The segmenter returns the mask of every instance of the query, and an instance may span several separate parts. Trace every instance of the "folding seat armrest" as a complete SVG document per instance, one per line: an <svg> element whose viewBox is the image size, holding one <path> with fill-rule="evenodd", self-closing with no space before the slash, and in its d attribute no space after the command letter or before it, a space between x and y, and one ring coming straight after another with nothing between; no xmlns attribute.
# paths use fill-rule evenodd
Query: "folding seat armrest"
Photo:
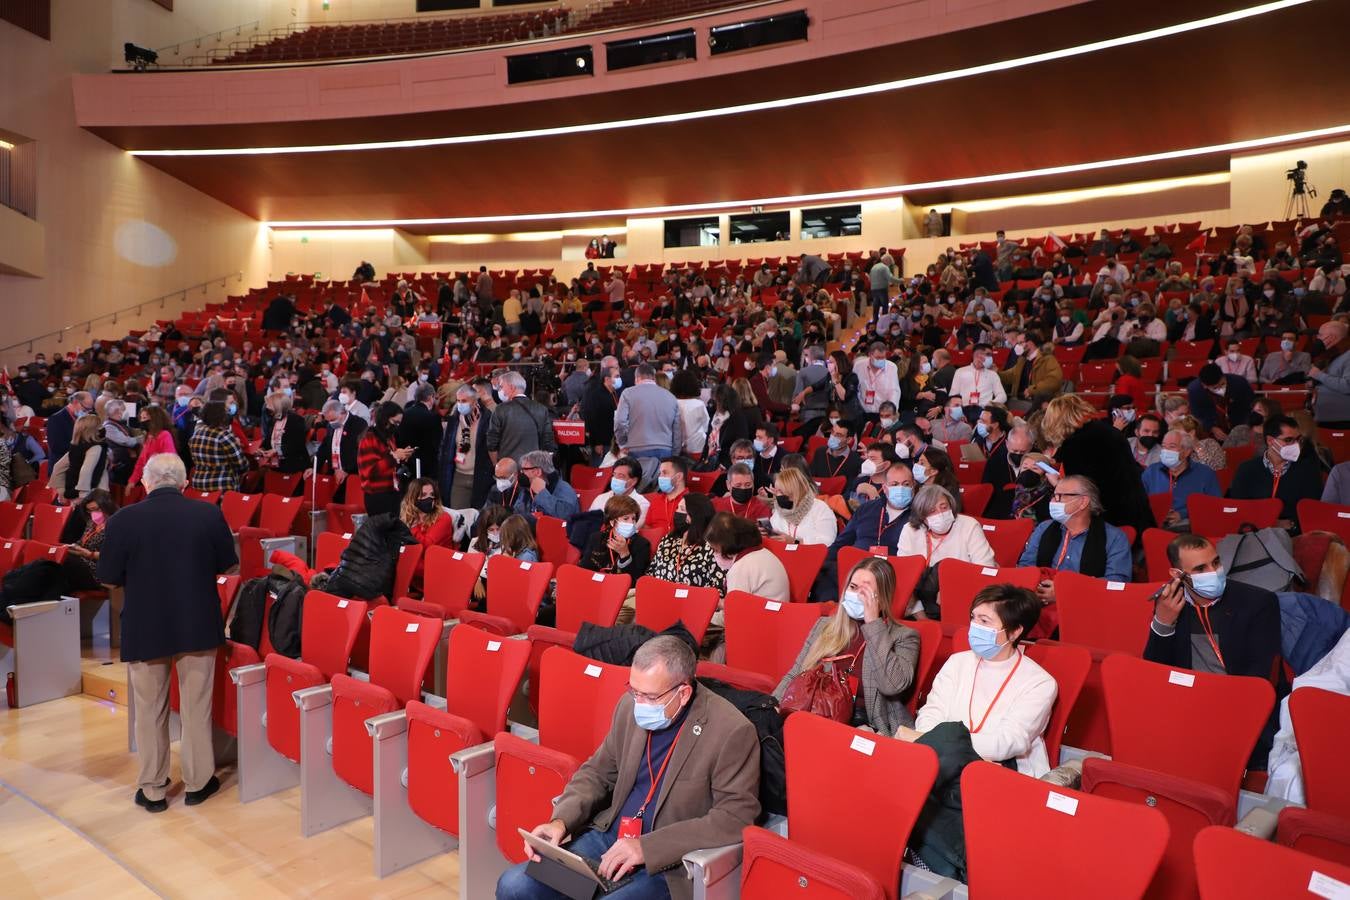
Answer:
<svg viewBox="0 0 1350 900"><path fill-rule="evenodd" d="M407 716L405 710L396 710L391 712L366 719L364 723L368 734L376 740L382 740L406 733L408 726Z"/></svg>
<svg viewBox="0 0 1350 900"><path fill-rule="evenodd" d="M303 689L293 692L292 696L297 706L302 712L322 708L333 704L333 693L331 685L327 684Z"/></svg>
<svg viewBox="0 0 1350 900"><path fill-rule="evenodd" d="M448 701L445 697L423 691L420 698L421 702L428 706L441 711L446 711L448 708Z"/></svg>
<svg viewBox="0 0 1350 900"><path fill-rule="evenodd" d="M1064 763L1048 772L1039 779L1058 786L1078 789L1082 781L1082 759L1075 759Z"/></svg>
<svg viewBox="0 0 1350 900"><path fill-rule="evenodd" d="M788 837L788 822L787 817L777 814L770 814L761 827L768 831L783 837Z"/></svg>
<svg viewBox="0 0 1350 900"><path fill-rule="evenodd" d="M1235 830L1263 840L1272 840L1277 830L1279 813L1287 806L1297 806L1288 801L1278 797L1267 797L1265 802L1248 810L1234 826Z"/></svg>
<svg viewBox="0 0 1350 900"><path fill-rule="evenodd" d="M233 683L237 686L247 686L264 682L266 677L266 665L261 663L232 668L228 671Z"/></svg>
<svg viewBox="0 0 1350 900"><path fill-rule="evenodd" d="M468 777L473 777L495 767L495 747L492 741L487 742L467 748L450 755L450 763L455 771Z"/></svg>
<svg viewBox="0 0 1350 900"><path fill-rule="evenodd" d="M742 863L743 845L738 843L720 847L695 850L684 855L682 860L686 874L694 882L696 895L700 887L707 888L721 881L733 873Z"/></svg>
<svg viewBox="0 0 1350 900"><path fill-rule="evenodd" d="M57 609L62 603L58 600L50 600L46 601L38 601L14 605L9 609L12 620L16 621L20 619L42 614Z"/></svg>
<svg viewBox="0 0 1350 900"><path fill-rule="evenodd" d="M513 735L527 741L534 743L539 743L539 732L538 728L525 725L513 721L507 720L507 730Z"/></svg>

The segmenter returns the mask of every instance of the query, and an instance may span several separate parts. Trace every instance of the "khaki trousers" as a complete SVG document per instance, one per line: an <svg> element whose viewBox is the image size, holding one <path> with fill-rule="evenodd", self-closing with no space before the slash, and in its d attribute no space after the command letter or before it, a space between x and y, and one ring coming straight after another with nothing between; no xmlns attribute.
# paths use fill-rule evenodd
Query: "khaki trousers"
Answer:
<svg viewBox="0 0 1350 900"><path fill-rule="evenodd" d="M171 665L176 663L180 700L181 742L180 763L186 791L200 791L214 774L215 766L213 741L212 700L217 650L207 650L144 662L129 662L129 679L135 705L135 736L139 761L139 786L148 800L159 800L165 796L170 770L169 706Z"/></svg>

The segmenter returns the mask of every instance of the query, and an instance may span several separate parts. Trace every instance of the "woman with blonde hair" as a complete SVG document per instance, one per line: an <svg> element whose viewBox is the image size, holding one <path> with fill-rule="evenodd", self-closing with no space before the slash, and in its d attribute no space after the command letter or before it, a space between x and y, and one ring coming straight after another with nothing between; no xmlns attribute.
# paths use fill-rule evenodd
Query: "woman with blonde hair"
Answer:
<svg viewBox="0 0 1350 900"><path fill-rule="evenodd" d="M1098 408L1076 393L1056 396L1047 403L1040 429L1063 476L1084 476L1100 487L1105 521L1118 527L1132 527L1139 536L1155 522L1141 478L1121 476L1138 470L1127 437L1106 420L1098 417Z"/></svg>
<svg viewBox="0 0 1350 900"><path fill-rule="evenodd" d="M775 507L769 521L772 536L785 538L789 543L818 544L832 544L837 536L837 521L830 507L817 499L815 484L797 467L784 465L774 478Z"/></svg>
<svg viewBox="0 0 1350 900"><path fill-rule="evenodd" d="M47 486L67 501L72 501L86 496L93 490L108 491L110 484L111 464L98 415L86 415L77 420L74 427L70 447L67 453L54 463Z"/></svg>
<svg viewBox="0 0 1350 900"><path fill-rule="evenodd" d="M860 560L849 573L842 600L832 615L815 623L792 667L773 693L781 701L793 679L802 672L810 672L826 659L841 656L858 656L853 666L847 659L838 662L850 669L849 682L855 701L851 724L889 735L902 726L912 726L914 719L902 698L913 685L920 648L919 633L898 620L892 605L896 579L893 567L885 558L869 557Z"/></svg>

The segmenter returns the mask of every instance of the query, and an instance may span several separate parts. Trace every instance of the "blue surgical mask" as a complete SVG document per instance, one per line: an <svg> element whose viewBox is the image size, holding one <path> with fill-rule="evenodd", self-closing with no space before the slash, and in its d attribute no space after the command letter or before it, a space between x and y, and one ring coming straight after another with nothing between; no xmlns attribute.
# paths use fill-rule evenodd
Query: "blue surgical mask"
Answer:
<svg viewBox="0 0 1350 900"><path fill-rule="evenodd" d="M964 411L962 407L958 406L950 409L949 412L950 418L954 421L960 421L964 419Z"/></svg>
<svg viewBox="0 0 1350 900"><path fill-rule="evenodd" d="M627 488L627 482L625 479L618 477L612 477L610 483L611 491L615 494L622 494L626 492Z"/></svg>
<svg viewBox="0 0 1350 900"><path fill-rule="evenodd" d="M843 439L835 435L831 435L826 442L829 449L837 451L845 446L845 443Z"/></svg>
<svg viewBox="0 0 1350 900"><path fill-rule="evenodd" d="M981 437L987 437L989 433L989 426L983 422L978 422L975 427L976 434Z"/></svg>
<svg viewBox="0 0 1350 900"><path fill-rule="evenodd" d="M638 527L636 523L632 522L618 522L615 526L615 530L623 539L630 539L637 533Z"/></svg>
<svg viewBox="0 0 1350 900"><path fill-rule="evenodd" d="M872 367L877 369L881 369L885 367L886 361L884 358L872 358L870 363Z"/></svg>
<svg viewBox="0 0 1350 900"><path fill-rule="evenodd" d="M1169 469L1176 466L1180 461L1180 455L1179 451L1163 448L1160 452L1160 462Z"/></svg>
<svg viewBox="0 0 1350 900"><path fill-rule="evenodd" d="M621 376L615 376L612 380L613 389L617 391L623 389L623 380Z"/></svg>
<svg viewBox="0 0 1350 900"><path fill-rule="evenodd" d="M984 368L989 369L993 368L995 364L994 358L990 355L986 355L984 358Z"/></svg>
<svg viewBox="0 0 1350 900"><path fill-rule="evenodd" d="M472 410L472 404L465 402L456 402L456 411L461 416L467 416L471 414Z"/></svg>
<svg viewBox="0 0 1350 900"><path fill-rule="evenodd" d="M1295 347L1295 342L1290 340L1282 340L1280 344L1281 351L1293 351Z"/></svg>
<svg viewBox="0 0 1350 900"><path fill-rule="evenodd" d="M1208 600L1217 600L1222 596L1226 588L1226 573L1221 569L1211 572L1197 573L1190 575L1191 590L1197 595Z"/></svg>
<svg viewBox="0 0 1350 900"><path fill-rule="evenodd" d="M281 389L282 393L287 396L293 396L294 392L294 388L287 386Z"/></svg>
<svg viewBox="0 0 1350 900"><path fill-rule="evenodd" d="M648 731L659 731L668 728L673 720L665 714L665 704L648 704L635 702L633 708L635 723L641 728Z"/></svg>
<svg viewBox="0 0 1350 900"><path fill-rule="evenodd" d="M1000 630L972 622L969 627L968 634L968 639L972 652L983 659L988 660L992 659L999 654L1005 645L1001 645L996 641Z"/></svg>
<svg viewBox="0 0 1350 900"><path fill-rule="evenodd" d="M176 405L179 407L187 407L190 401L190 396L186 395L181 395L176 398Z"/></svg>
<svg viewBox="0 0 1350 900"><path fill-rule="evenodd" d="M227 412L232 416L238 414L238 407L237 402L232 402L227 405Z"/></svg>
<svg viewBox="0 0 1350 900"><path fill-rule="evenodd" d="M887 487L887 502L893 507L899 509L903 509L908 507L912 501L913 491L911 487L907 485L892 485Z"/></svg>
<svg viewBox="0 0 1350 900"><path fill-rule="evenodd" d="M658 476L658 490L662 493L671 493L674 489L672 478L668 476Z"/></svg>
<svg viewBox="0 0 1350 900"><path fill-rule="evenodd" d="M929 474L927 468L921 463L916 463L913 467L913 474L916 481L921 484L926 483Z"/></svg>
<svg viewBox="0 0 1350 900"><path fill-rule="evenodd" d="M1066 511L1066 504L1062 502L1052 501L1049 504L1049 514L1054 521L1062 525L1068 522L1070 518L1070 514Z"/></svg>
<svg viewBox="0 0 1350 900"><path fill-rule="evenodd" d="M766 448L765 442L762 440L757 438L753 440L753 448L758 453L762 453Z"/></svg>
<svg viewBox="0 0 1350 900"><path fill-rule="evenodd" d="M844 593L842 602L842 606L846 614L851 618L855 620L862 620L864 617L864 606L863 601L859 593L855 591L849 590Z"/></svg>

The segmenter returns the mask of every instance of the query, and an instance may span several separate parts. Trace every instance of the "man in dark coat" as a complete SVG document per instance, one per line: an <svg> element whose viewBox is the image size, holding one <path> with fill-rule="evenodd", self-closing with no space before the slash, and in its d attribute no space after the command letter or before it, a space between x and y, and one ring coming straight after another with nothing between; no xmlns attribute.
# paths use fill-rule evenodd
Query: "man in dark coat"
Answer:
<svg viewBox="0 0 1350 900"><path fill-rule="evenodd" d="M348 476L358 476L358 453L360 440L368 426L365 420L348 412L339 400L329 400L323 405L322 416L327 427L327 435L321 443L316 454L320 473L337 475L341 481Z"/></svg>
<svg viewBox="0 0 1350 900"><path fill-rule="evenodd" d="M435 408L437 397L436 389L430 382L419 384L414 394L414 400L406 405L397 443L401 446L410 446L415 449L414 460L420 461L421 477L436 478L442 433L441 419Z"/></svg>
<svg viewBox="0 0 1350 900"><path fill-rule="evenodd" d="M490 412L476 397L474 387L464 383L456 390L456 403L447 419L440 450L438 479L443 503L453 509L481 509L494 485L494 468L487 450L487 432L490 419ZM467 490L455 480L468 480L470 484Z"/></svg>
<svg viewBox="0 0 1350 900"><path fill-rule="evenodd" d="M121 510L108 521L104 543L97 555L97 580L124 589L120 658L129 664L129 679L136 710L135 733L140 769L135 802L150 812L165 811L170 766L169 703L171 665L176 667L180 695L181 761L186 805L198 805L218 790L213 746L212 699L217 650L226 639L215 579L238 563L231 532L221 511L213 505L185 498L181 493L187 474L178 455L166 453L151 457L142 475L148 494L145 500Z"/></svg>
<svg viewBox="0 0 1350 900"><path fill-rule="evenodd" d="M582 414L585 424L586 440L597 460L609 449L614 437L614 417L623 383L617 359L608 355L602 360L586 386L582 404Z"/></svg>

